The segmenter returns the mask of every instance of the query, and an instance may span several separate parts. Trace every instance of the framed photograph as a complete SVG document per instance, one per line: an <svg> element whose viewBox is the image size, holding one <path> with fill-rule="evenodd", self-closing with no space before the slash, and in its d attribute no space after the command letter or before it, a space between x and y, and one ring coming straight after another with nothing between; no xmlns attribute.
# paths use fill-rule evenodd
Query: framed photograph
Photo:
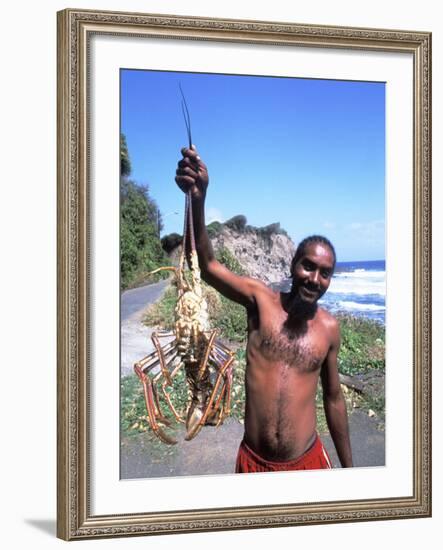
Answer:
<svg viewBox="0 0 443 550"><path fill-rule="evenodd" d="M58 536L64 540L424 517L431 515L431 197L431 34L426 32L318 26L279 22L243 21L69 9L58 13ZM192 276L193 290L204 299L215 334L198 364L208 369L207 380L198 368L194 376L181 350L176 305L185 282L180 274L187 254L197 247L201 258L201 231L208 233L215 258L242 280L259 280L266 295L281 296L281 305L296 295L315 306L306 326L313 327L319 313L339 327L340 344L299 346L276 376L277 357L288 357L274 336L268 339L273 354L254 347L250 316L247 330L244 309ZM297 448L289 435L275 454L256 424L284 434L318 433L320 437ZM328 402L335 376L347 420L352 460ZM320 444L325 465L274 469L275 464L299 462L312 448ZM255 461L273 465L271 469L242 470L240 457L244 445ZM204 220L198 207L209 175ZM266 367L258 355L268 358L274 371L258 375ZM267 450L267 461L248 447ZM272 419L285 408L281 424ZM189 166L195 187L188 188ZM193 244L193 227L197 228L197 245Z"/></svg>

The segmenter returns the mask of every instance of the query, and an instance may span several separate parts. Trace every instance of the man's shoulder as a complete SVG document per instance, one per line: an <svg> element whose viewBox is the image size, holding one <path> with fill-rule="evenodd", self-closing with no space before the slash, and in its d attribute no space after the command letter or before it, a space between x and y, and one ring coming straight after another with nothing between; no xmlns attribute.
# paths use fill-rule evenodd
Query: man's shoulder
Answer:
<svg viewBox="0 0 443 550"><path fill-rule="evenodd" d="M251 283L253 286L256 293L264 297L271 299L275 299L279 298L280 294L279 292L275 291L269 286L264 282L258 279L252 278Z"/></svg>
<svg viewBox="0 0 443 550"><path fill-rule="evenodd" d="M279 293L276 293L272 288L268 286L262 281L258 279L248 277L248 281L249 289L250 293L254 300L254 307L261 305L263 307L267 307L274 303L279 295Z"/></svg>
<svg viewBox="0 0 443 550"><path fill-rule="evenodd" d="M340 333L340 327L338 319L333 315L329 312L323 308L319 307L318 310L318 320L328 332L332 339L339 337Z"/></svg>

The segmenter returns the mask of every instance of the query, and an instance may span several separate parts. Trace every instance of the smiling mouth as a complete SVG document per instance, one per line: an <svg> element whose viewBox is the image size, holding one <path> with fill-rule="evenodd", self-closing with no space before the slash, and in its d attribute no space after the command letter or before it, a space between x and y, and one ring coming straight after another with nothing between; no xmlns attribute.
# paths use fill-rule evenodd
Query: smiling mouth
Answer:
<svg viewBox="0 0 443 550"><path fill-rule="evenodd" d="M304 295L309 298L314 298L318 297L319 293L319 291L317 290L311 290L303 286L301 288L300 286L300 291L302 291L302 295Z"/></svg>

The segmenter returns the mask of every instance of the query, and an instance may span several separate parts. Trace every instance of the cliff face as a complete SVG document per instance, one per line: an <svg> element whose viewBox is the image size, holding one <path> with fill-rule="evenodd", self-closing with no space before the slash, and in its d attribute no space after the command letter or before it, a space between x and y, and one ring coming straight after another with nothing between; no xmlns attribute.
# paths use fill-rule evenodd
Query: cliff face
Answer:
<svg viewBox="0 0 443 550"><path fill-rule="evenodd" d="M290 272L290 264L295 251L294 245L290 238L284 234L278 233L267 233L252 229L244 232L239 232L225 225L219 234L212 238L211 241L215 251L223 247L227 248L243 267L249 276L259 279L268 284L282 281L288 277Z"/></svg>
<svg viewBox="0 0 443 550"><path fill-rule="evenodd" d="M237 216L223 224L216 223L216 228L209 226L209 233L215 253L225 248L231 253L244 269L247 275L261 280L267 284L276 283L288 278L290 271L290 264L295 251L294 243L280 227L278 223L261 228L257 228L246 225L246 219L242 216ZM170 252L171 260L176 264L180 253L181 245Z"/></svg>

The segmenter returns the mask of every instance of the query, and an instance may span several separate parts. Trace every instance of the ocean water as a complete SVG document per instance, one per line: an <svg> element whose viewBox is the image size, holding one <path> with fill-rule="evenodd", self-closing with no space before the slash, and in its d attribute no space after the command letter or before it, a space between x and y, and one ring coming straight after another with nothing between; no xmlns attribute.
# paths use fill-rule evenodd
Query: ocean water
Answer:
<svg viewBox="0 0 443 550"><path fill-rule="evenodd" d="M374 320L384 324L385 318L386 276L384 259L379 261L338 262L329 289L319 302L321 306L333 313L341 312ZM286 280L280 287L283 291L288 291L292 280Z"/></svg>

